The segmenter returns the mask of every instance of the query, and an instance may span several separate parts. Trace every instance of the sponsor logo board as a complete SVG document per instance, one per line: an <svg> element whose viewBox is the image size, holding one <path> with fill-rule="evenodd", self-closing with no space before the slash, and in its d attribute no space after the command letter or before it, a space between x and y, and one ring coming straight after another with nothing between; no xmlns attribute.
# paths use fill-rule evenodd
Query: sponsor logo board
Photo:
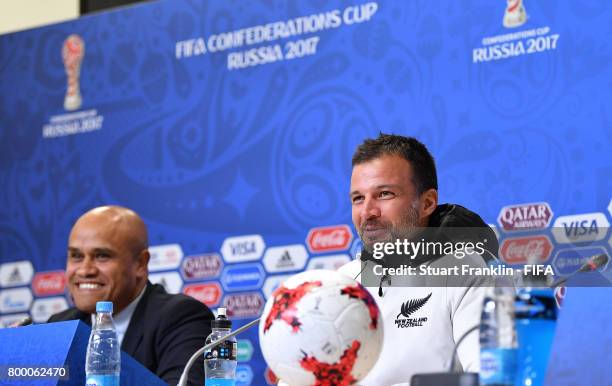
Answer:
<svg viewBox="0 0 612 386"><path fill-rule="evenodd" d="M334 270L334 271L338 269L347 263L351 261L350 256L343 254L333 255L321 257L311 258L308 263L307 270L319 269L330 270Z"/></svg>
<svg viewBox="0 0 612 386"><path fill-rule="evenodd" d="M218 283L214 282L209 283L195 284L186 285L183 289L183 293L194 298L210 307L216 307L219 303L222 295L222 291Z"/></svg>
<svg viewBox="0 0 612 386"><path fill-rule="evenodd" d="M32 302L33 297L31 292L29 288L16 288L12 289L5 289L0 291L0 313L7 313L28 311Z"/></svg>
<svg viewBox="0 0 612 386"><path fill-rule="evenodd" d="M45 323L49 318L52 315L65 310L68 308L68 304L64 296L53 297L40 299L36 299L32 304L31 311L32 319L34 323Z"/></svg>
<svg viewBox="0 0 612 386"><path fill-rule="evenodd" d="M64 271L47 271L45 272L40 272L35 275L32 284L32 288L35 296L47 296L63 294L66 286L66 279Z"/></svg>
<svg viewBox="0 0 612 386"><path fill-rule="evenodd" d="M211 279L219 276L223 267L223 264L220 256L215 253L191 255L184 258L180 268L184 279L189 281L192 280Z"/></svg>
<svg viewBox="0 0 612 386"><path fill-rule="evenodd" d="M244 236L230 237L225 239L222 245L221 250L224 260L229 263L252 261L259 260L263 254L265 247L265 243L261 235L248 235Z"/></svg>
<svg viewBox="0 0 612 386"><path fill-rule="evenodd" d="M260 293L256 292L246 292L248 293L227 294L223 300L223 306L228 310L228 316L238 319L245 318L253 318L259 316L265 302Z"/></svg>
<svg viewBox="0 0 612 386"><path fill-rule="evenodd" d="M237 360L240 362L246 362L250 361L253 355L254 349L253 345L249 339L237 339Z"/></svg>
<svg viewBox="0 0 612 386"><path fill-rule="evenodd" d="M503 261L510 264L535 264L543 262L549 258L553 248L552 243L548 237L544 235L536 235L534 236L530 236L510 238L504 239L500 248L500 254Z"/></svg>
<svg viewBox="0 0 612 386"><path fill-rule="evenodd" d="M178 244L167 244L165 245L160 245L149 247L149 251L151 255L148 267L150 271L154 272L157 271L170 270L178 268L183 257L183 252L181 246Z"/></svg>
<svg viewBox="0 0 612 386"><path fill-rule="evenodd" d="M26 313L18 313L20 314L16 314L4 315L0 317L0 328L6 328L16 323L20 322L26 318L30 315Z"/></svg>
<svg viewBox="0 0 612 386"><path fill-rule="evenodd" d="M530 203L506 206L502 208L498 217L498 222L504 231L526 231L544 229L548 227L551 221L553 214L549 204L545 202L541 202L537 203Z"/></svg>
<svg viewBox="0 0 612 386"><path fill-rule="evenodd" d="M558 243L565 244L590 242L602 240L606 237L610 225L604 213L597 212L591 213L558 217L555 221L553 227L553 236Z"/></svg>
<svg viewBox="0 0 612 386"><path fill-rule="evenodd" d="M236 386L250 386L253 380L254 375L252 370L250 366L245 364L239 364L236 368Z"/></svg>
<svg viewBox="0 0 612 386"><path fill-rule="evenodd" d="M26 260L21 260L0 265L0 287L11 287L23 285L28 285L32 280L34 274L34 270L30 261Z"/></svg>
<svg viewBox="0 0 612 386"><path fill-rule="evenodd" d="M339 225L319 227L310 230L307 236L306 243L310 251L314 253L320 253L344 250L348 249L353 237L350 227L344 224Z"/></svg>
<svg viewBox="0 0 612 386"><path fill-rule="evenodd" d="M263 261L266 271L273 273L285 272L298 270L302 270L305 266L308 259L308 253L302 244L291 245L272 247L267 249L263 259Z"/></svg>
<svg viewBox="0 0 612 386"><path fill-rule="evenodd" d="M552 265L557 273L558 274L564 276L570 275L576 272L593 257L602 254L607 254L604 247L597 247L570 248L559 250L552 259ZM609 262L597 270L601 271L605 271L608 266Z"/></svg>
<svg viewBox="0 0 612 386"><path fill-rule="evenodd" d="M149 279L152 283L157 284L161 284L165 289L169 293L176 294L181 293L181 289L183 285L183 282L180 276L177 272L166 272L162 273L155 273L149 275Z"/></svg>
<svg viewBox="0 0 612 386"><path fill-rule="evenodd" d="M265 274L260 263L250 263L248 264L241 264L228 266L225 268L221 277L221 282L225 290L230 291L242 291L260 288L263 283Z"/></svg>

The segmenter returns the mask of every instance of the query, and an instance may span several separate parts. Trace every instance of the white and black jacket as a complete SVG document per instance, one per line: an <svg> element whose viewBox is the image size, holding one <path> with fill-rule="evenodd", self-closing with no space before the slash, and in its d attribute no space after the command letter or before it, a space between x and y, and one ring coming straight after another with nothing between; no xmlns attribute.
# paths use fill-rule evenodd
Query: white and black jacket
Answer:
<svg viewBox="0 0 612 386"><path fill-rule="evenodd" d="M416 373L441 372L448 370L456 342L470 329L480 323L481 312L485 289L482 285L486 278L466 275L450 279L453 283L435 280L432 286L411 277L385 277L378 285L366 286L376 300L381 311L384 327L384 342L380 357L366 378L357 383L362 386L408 385L412 376ZM475 227L479 239L488 239L486 256L474 254L459 259L454 255L438 256L416 262L417 266L448 267L459 265L467 265L471 267L485 267L487 263L497 252L497 240L494 233L477 215L458 205L441 205L430 218L429 227ZM467 335L458 348L458 364L465 372L479 372L479 338L477 330ZM367 253L363 250L361 258L344 265L339 271L361 282L362 276L380 262L363 255Z"/></svg>

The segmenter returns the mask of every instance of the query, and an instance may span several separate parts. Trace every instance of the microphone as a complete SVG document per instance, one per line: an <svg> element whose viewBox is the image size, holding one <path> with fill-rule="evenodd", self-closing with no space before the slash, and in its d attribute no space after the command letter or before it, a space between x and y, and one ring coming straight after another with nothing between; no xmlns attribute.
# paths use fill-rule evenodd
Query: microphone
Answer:
<svg viewBox="0 0 612 386"><path fill-rule="evenodd" d="M600 268L608 263L609 257L605 253L590 257L580 268L579 270L575 272L570 275L560 279L554 282L550 285L550 288L555 288L563 284L570 278L579 273L593 272Z"/></svg>
<svg viewBox="0 0 612 386"><path fill-rule="evenodd" d="M454 368L456 363L458 352L458 348L467 336L473 332L479 330L481 324L477 324L464 332L455 345L452 355L449 367L448 372L414 374L411 379L411 386L437 386L441 385L452 386L478 386L479 382L479 378L477 373L461 372L454 372Z"/></svg>
<svg viewBox="0 0 612 386"><path fill-rule="evenodd" d="M206 345L195 352L189 360L186 365L182 373L179 381L177 386L186 386L187 384L188 374L190 369L198 358L201 355L205 352L224 342L227 339L237 335L250 328L258 324L261 318L258 318L228 334Z"/></svg>
<svg viewBox="0 0 612 386"><path fill-rule="evenodd" d="M609 257L605 254L601 254L592 257L580 268L578 272L589 272L594 271L599 268L606 264L609 260Z"/></svg>
<svg viewBox="0 0 612 386"><path fill-rule="evenodd" d="M26 326L32 324L33 321L32 321L31 317L28 316L18 321L13 323L8 326L10 328Z"/></svg>

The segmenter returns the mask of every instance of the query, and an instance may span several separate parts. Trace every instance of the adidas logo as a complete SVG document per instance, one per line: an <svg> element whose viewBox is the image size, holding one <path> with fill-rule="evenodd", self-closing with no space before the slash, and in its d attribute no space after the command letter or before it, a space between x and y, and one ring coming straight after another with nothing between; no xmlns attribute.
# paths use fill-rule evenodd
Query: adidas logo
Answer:
<svg viewBox="0 0 612 386"><path fill-rule="evenodd" d="M10 275L8 279L9 284L10 283L14 283L21 282L23 281L23 279L20 272L18 268L16 267Z"/></svg>
<svg viewBox="0 0 612 386"><path fill-rule="evenodd" d="M289 250L285 250L278 261L276 265L277 268L280 268L293 267L295 264L292 259L288 251Z"/></svg>

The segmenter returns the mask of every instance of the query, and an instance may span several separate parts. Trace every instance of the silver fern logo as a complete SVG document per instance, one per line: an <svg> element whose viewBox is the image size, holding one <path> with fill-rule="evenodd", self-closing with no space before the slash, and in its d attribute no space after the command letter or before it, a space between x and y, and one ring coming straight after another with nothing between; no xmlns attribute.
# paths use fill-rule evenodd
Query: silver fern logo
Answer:
<svg viewBox="0 0 612 386"><path fill-rule="evenodd" d="M432 292L425 297L414 299L409 300L401 304L400 311L397 316L395 322L396 327L399 328L418 327L423 326L428 319L427 317L410 318L411 315L422 308L428 302L432 295Z"/></svg>

